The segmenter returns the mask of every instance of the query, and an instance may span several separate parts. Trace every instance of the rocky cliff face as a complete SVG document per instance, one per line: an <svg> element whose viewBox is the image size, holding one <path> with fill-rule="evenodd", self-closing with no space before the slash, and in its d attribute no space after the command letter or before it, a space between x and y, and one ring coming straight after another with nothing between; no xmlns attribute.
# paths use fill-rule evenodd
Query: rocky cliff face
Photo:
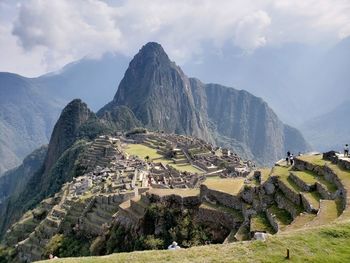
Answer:
<svg viewBox="0 0 350 263"><path fill-rule="evenodd" d="M219 145L229 147L246 158L253 159L264 165L270 164L283 157L286 151L301 152L308 150L308 146L302 136L297 130L283 124L267 103L247 92L215 84L203 84L198 80L188 78L175 63L171 62L161 46L156 43L149 43L144 46L131 62L112 102L99 111L99 115L108 114L109 108L121 106L129 108L146 128L196 136Z"/></svg>
<svg viewBox="0 0 350 263"><path fill-rule="evenodd" d="M179 67L169 60L167 55L159 44L155 43L147 43L140 51L131 62L120 84L116 95L110 105L126 106L131 109L134 114L141 122L147 128L163 130L167 132L175 132L181 134L190 134L204 138L209 137L205 122L201 119L200 114L195 108L194 101L191 92L189 80ZM106 112L106 108L103 108L99 114Z"/></svg>

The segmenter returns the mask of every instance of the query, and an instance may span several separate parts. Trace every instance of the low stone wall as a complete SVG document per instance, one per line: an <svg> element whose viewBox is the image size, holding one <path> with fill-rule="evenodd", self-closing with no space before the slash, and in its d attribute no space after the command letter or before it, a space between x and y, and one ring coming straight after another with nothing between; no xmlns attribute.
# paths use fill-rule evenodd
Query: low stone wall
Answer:
<svg viewBox="0 0 350 263"><path fill-rule="evenodd" d="M302 204L305 209L308 213L317 213L319 209L317 206L317 208L312 206L308 201L302 194L301 197Z"/></svg>
<svg viewBox="0 0 350 263"><path fill-rule="evenodd" d="M296 205L300 205L301 203L301 199L300 194L292 190L288 187L279 179L277 181L278 187L290 201L291 201Z"/></svg>
<svg viewBox="0 0 350 263"><path fill-rule="evenodd" d="M306 183L297 176L292 172L291 171L290 176L291 180L299 187L304 191L309 192L315 190L316 187L315 184L311 184L311 185Z"/></svg>
<svg viewBox="0 0 350 263"><path fill-rule="evenodd" d="M322 199L325 199L330 200L335 198L334 194L330 193L323 184L322 184L318 182L316 182L316 191L321 195Z"/></svg>
<svg viewBox="0 0 350 263"><path fill-rule="evenodd" d="M279 225L277 221L276 216L268 209L266 209L265 213L268 220L271 225L276 233L279 231Z"/></svg>
<svg viewBox="0 0 350 263"><path fill-rule="evenodd" d="M290 201L290 200L280 193L277 193L275 196L275 200L278 206L278 207L282 208L286 210L292 215L293 219L295 219L299 214L299 212L297 208L296 208L294 203Z"/></svg>
<svg viewBox="0 0 350 263"><path fill-rule="evenodd" d="M239 210L242 210L242 201L240 197L238 196L234 196L227 193L222 192L210 189L206 186L205 185L201 185L200 190L200 194L202 201L205 196L209 199L209 200L214 201L219 204L223 205L227 207L232 208Z"/></svg>
<svg viewBox="0 0 350 263"><path fill-rule="evenodd" d="M220 224L228 229L236 228L240 225L241 221L236 218L233 217L230 213L203 207L200 207L198 211L197 217L197 221L200 223L209 223Z"/></svg>
<svg viewBox="0 0 350 263"><path fill-rule="evenodd" d="M340 197L342 201L342 207L343 211L346 207L347 203L347 192L337 175L338 174L334 173L332 169L326 165L322 166L315 165L296 158L295 161L295 165L297 169L302 170L307 170L312 171L322 176L328 181L332 183L336 186L338 190L333 194L332 193L331 199L336 199L334 198Z"/></svg>
<svg viewBox="0 0 350 263"><path fill-rule="evenodd" d="M199 196L185 196L185 197L178 195L174 194L163 196L155 195L157 194L147 192L146 195L150 201L151 202L153 203L158 202L163 203L169 206L173 206L181 208L191 208L191 209L199 206L201 202L201 200Z"/></svg>

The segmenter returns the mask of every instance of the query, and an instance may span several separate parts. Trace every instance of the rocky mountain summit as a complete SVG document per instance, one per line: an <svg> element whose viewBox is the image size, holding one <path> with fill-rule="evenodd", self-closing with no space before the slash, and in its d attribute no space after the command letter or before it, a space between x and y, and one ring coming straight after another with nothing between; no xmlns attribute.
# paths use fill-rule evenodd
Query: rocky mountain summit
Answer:
<svg viewBox="0 0 350 263"><path fill-rule="evenodd" d="M277 116L262 99L256 97L245 91L214 84L205 84L196 79L188 78L176 64L172 62L159 44L151 42L142 47L138 54L132 60L119 86L113 101L99 111L98 115L106 114L112 106L124 106L130 109L146 128L196 136L216 144L229 146L242 156L255 160L261 164L271 164L283 156L286 151L303 152L310 149L299 131L282 123Z"/></svg>

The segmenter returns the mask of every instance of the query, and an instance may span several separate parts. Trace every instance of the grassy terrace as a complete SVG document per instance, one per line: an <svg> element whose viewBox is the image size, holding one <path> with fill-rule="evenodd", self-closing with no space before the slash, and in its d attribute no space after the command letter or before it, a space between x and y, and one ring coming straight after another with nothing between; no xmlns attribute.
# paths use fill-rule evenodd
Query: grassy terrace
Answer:
<svg viewBox="0 0 350 263"><path fill-rule="evenodd" d="M290 168L278 166L275 166L272 171L272 175L274 176L278 176L279 178L288 188L297 193L298 193L302 190L290 179L289 175L290 173Z"/></svg>
<svg viewBox="0 0 350 263"><path fill-rule="evenodd" d="M244 184L244 180L243 178L221 179L211 178L207 178L203 185L205 185L210 189L226 193L233 195L237 195L240 191L242 188Z"/></svg>
<svg viewBox="0 0 350 263"><path fill-rule="evenodd" d="M310 171L293 171L292 173L303 181L309 185L316 184L314 183L318 182L322 184L327 188L329 192L335 192L337 189L335 185L325 180L323 176L320 176Z"/></svg>
<svg viewBox="0 0 350 263"><path fill-rule="evenodd" d="M138 156L141 159L145 159L146 156L149 156L150 160L156 162L161 162L165 164L168 164L174 168L181 172L202 173L204 173L203 172L190 164L174 164L172 160L166 159L161 154L157 153L157 150L142 144L128 144L127 148L125 150L126 154Z"/></svg>
<svg viewBox="0 0 350 263"><path fill-rule="evenodd" d="M320 205L320 210L317 216L309 225L311 226L324 225L329 223L335 220L339 215L338 205L336 201L334 200L321 200Z"/></svg>
<svg viewBox="0 0 350 263"><path fill-rule="evenodd" d="M319 263L324 262L348 262L350 257L349 243L350 237L350 224L340 224L313 229L293 232L270 237L266 242L257 241L249 242L239 242L230 244L203 246L174 251L167 251L163 250L155 251L148 251L116 254L100 257L75 258L67 259L58 259L53 262L60 263L96 263L119 262L212 262L309 262ZM285 260L286 248L290 249L291 260Z"/></svg>
<svg viewBox="0 0 350 263"><path fill-rule="evenodd" d="M149 190L148 193L153 194L155 194L159 196L164 196L173 195L178 195L182 197L198 196L199 194L199 189L179 189L181 188L173 189L159 189L153 188Z"/></svg>
<svg viewBox="0 0 350 263"><path fill-rule="evenodd" d="M261 183L263 183L268 180L268 179L270 176L271 172L271 168L262 168L258 170L261 172Z"/></svg>
<svg viewBox="0 0 350 263"><path fill-rule="evenodd" d="M255 216L251 218L250 230L253 231L263 232L263 231L267 233L271 233L271 234L275 232L269 222L265 214L266 213L260 213Z"/></svg>
<svg viewBox="0 0 350 263"><path fill-rule="evenodd" d="M283 209L278 208L276 205L274 205L269 208L269 209L271 213L275 215L280 223L285 225L289 225L292 221L293 219L289 212Z"/></svg>
<svg viewBox="0 0 350 263"><path fill-rule="evenodd" d="M318 209L320 205L320 198L321 198L318 192L307 192L303 193L304 196L309 203L316 209Z"/></svg>

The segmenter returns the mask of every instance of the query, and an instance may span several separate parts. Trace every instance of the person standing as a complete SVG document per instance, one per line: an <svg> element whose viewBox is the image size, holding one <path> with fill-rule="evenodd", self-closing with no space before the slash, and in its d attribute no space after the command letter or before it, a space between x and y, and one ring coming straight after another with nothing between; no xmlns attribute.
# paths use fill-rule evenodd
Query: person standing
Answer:
<svg viewBox="0 0 350 263"><path fill-rule="evenodd" d="M347 144L345 144L344 149L344 157L349 157L349 145Z"/></svg>
<svg viewBox="0 0 350 263"><path fill-rule="evenodd" d="M292 153L290 156L290 165L293 165L294 163L294 158Z"/></svg>
<svg viewBox="0 0 350 263"><path fill-rule="evenodd" d="M287 153L286 162L287 166L289 163L291 154L289 150Z"/></svg>

